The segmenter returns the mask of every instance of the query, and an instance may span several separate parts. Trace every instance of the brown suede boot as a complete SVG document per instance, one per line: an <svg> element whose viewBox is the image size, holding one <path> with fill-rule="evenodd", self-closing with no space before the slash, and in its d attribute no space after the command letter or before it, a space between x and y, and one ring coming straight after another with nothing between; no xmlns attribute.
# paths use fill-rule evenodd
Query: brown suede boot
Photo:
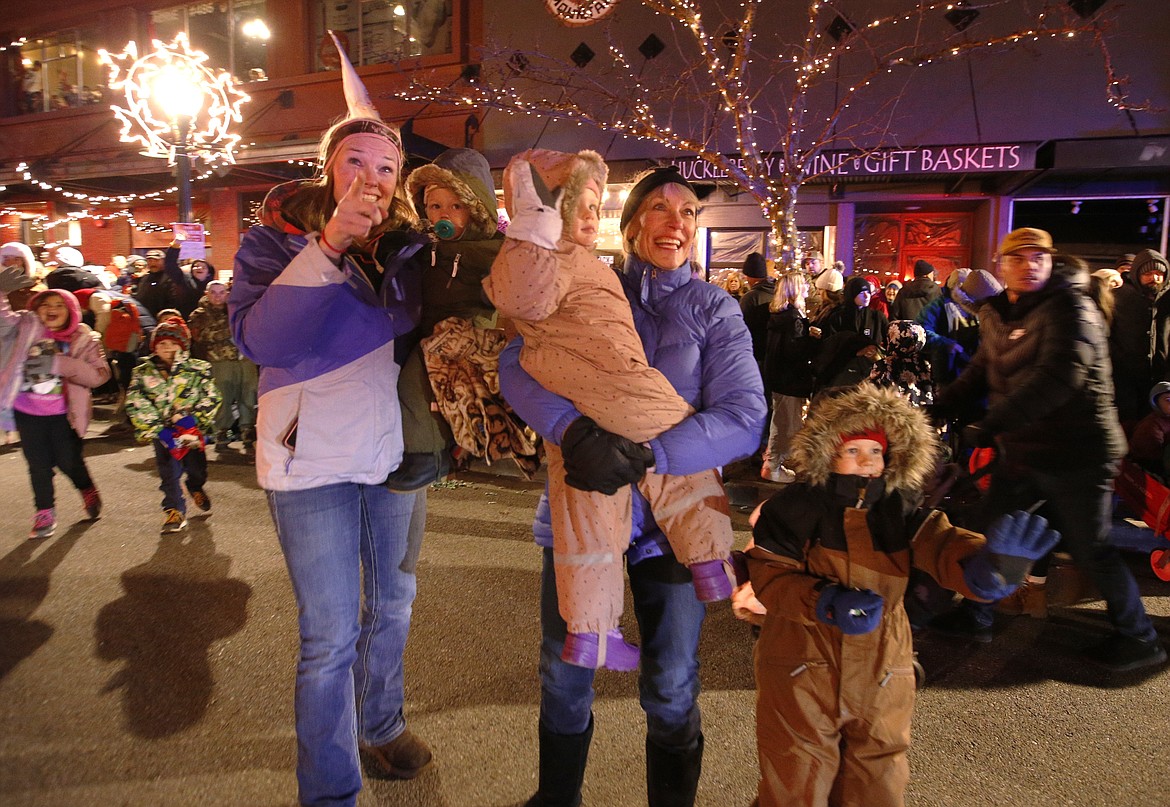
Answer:
<svg viewBox="0 0 1170 807"><path fill-rule="evenodd" d="M1010 615L1024 615L1039 619L1046 619L1048 615L1048 608L1046 588L1046 583L1035 583L1025 580L1012 594L1002 599L996 603L995 610L1000 613Z"/></svg>
<svg viewBox="0 0 1170 807"><path fill-rule="evenodd" d="M395 739L379 746L361 745L359 750L368 775L381 779L413 779L429 766L432 761L432 752L427 744L407 729Z"/></svg>

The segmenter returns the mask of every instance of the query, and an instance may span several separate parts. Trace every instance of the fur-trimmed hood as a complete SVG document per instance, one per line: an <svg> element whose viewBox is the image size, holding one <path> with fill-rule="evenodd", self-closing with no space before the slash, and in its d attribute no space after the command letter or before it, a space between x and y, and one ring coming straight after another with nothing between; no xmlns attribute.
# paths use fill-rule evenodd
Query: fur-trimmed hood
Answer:
<svg viewBox="0 0 1170 807"><path fill-rule="evenodd" d="M867 382L834 395L831 391L815 399L803 427L793 439L787 465L812 485L825 486L829 481L841 436L876 429L884 431L888 440L884 477L887 491L903 490L913 493L920 491L935 470L938 447L937 435L923 411L912 406L892 388L878 388Z"/></svg>
<svg viewBox="0 0 1170 807"><path fill-rule="evenodd" d="M564 193L560 205L561 218L566 230L572 222L576 209L577 200L586 187L592 185L600 198L604 195L608 176L608 167L599 153L591 150L583 150L575 154L543 149L531 149L514 156L512 160L526 160L532 165L550 190L564 188ZM511 215L514 210L510 184L507 180L508 173L505 169L504 196L505 206Z"/></svg>
<svg viewBox="0 0 1170 807"><path fill-rule="evenodd" d="M472 149L459 148L449 150L441 154L430 164L422 166L411 172L407 179L407 192L420 220L426 221L424 200L425 192L428 187L437 185L448 189L457 196L469 210L470 222L462 240L481 240L491 238L496 232L498 225L498 216L494 185L489 164L482 154Z"/></svg>

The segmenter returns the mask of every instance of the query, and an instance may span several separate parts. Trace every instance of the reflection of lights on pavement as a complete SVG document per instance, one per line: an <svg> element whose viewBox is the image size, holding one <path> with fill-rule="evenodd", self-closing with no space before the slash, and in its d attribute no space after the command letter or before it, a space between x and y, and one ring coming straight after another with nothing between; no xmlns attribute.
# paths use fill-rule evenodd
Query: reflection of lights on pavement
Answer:
<svg viewBox="0 0 1170 807"><path fill-rule="evenodd" d="M122 142L139 142L146 156L165 157L173 164L176 146L172 128L181 123L188 125L187 147L190 154L212 164L222 161L234 162L234 150L241 137L229 131L231 124L242 121L240 106L250 98L237 89L232 75L222 70L215 74L204 64L208 54L191 49L186 35L180 32L170 45L153 39L154 50L139 58L135 42L129 42L121 54L112 54L103 49L99 51L100 63L110 68L109 85L126 105L111 104L111 108L122 125L121 138Z"/></svg>

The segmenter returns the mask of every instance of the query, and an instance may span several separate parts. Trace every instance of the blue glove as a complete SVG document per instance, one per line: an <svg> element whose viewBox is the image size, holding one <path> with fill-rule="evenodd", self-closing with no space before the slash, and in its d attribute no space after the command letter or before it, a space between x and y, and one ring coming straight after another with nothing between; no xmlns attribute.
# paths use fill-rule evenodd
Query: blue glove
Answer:
<svg viewBox="0 0 1170 807"><path fill-rule="evenodd" d="M999 599L1013 592L1023 581L1035 561L1050 552L1060 540L1060 534L1048 527L1048 522L1040 515L1019 511L999 517L986 532L987 543L984 550L968 559L964 564L964 578L974 593L988 600Z"/></svg>
<svg viewBox="0 0 1170 807"><path fill-rule="evenodd" d="M1009 584L1017 585L1023 582L1034 561L1043 557L1055 547L1060 539L1059 533L1049 527L1045 518L1036 514L1019 511L1003 516L996 520L986 532L987 547L997 568Z"/></svg>
<svg viewBox="0 0 1170 807"><path fill-rule="evenodd" d="M177 447L176 439L176 430L171 427L164 427L158 432L157 437L162 444L169 450L173 449Z"/></svg>
<svg viewBox="0 0 1170 807"><path fill-rule="evenodd" d="M852 635L865 634L874 630L880 623L884 607L884 599L870 589L861 590L844 587L838 584L831 584L822 590L816 604L816 616L823 623L840 628L843 633Z"/></svg>
<svg viewBox="0 0 1170 807"><path fill-rule="evenodd" d="M991 552L982 551L969 557L962 562L963 578L967 585L976 596L983 600L994 601L1001 599L1009 595L1017 588L1019 584L1009 584L994 563Z"/></svg>

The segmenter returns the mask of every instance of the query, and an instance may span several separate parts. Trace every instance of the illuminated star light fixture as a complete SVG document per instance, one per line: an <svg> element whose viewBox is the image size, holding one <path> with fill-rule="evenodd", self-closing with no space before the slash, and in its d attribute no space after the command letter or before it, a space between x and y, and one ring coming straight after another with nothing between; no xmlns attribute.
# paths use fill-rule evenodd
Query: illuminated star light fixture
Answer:
<svg viewBox="0 0 1170 807"><path fill-rule="evenodd" d="M224 70L215 74L203 64L208 58L206 53L191 49L186 34L181 31L170 45L153 39L154 50L139 58L135 42L129 42L122 53L113 56L105 49L98 51L101 63L110 67L109 87L125 97L126 106L110 105L122 125L121 142L140 142L145 156L166 157L173 166L177 148L175 130L188 129L185 143L188 153L212 166L220 162L234 163L234 150L241 136L230 131L231 124L242 121L240 106L251 98L236 88L234 78Z"/></svg>

